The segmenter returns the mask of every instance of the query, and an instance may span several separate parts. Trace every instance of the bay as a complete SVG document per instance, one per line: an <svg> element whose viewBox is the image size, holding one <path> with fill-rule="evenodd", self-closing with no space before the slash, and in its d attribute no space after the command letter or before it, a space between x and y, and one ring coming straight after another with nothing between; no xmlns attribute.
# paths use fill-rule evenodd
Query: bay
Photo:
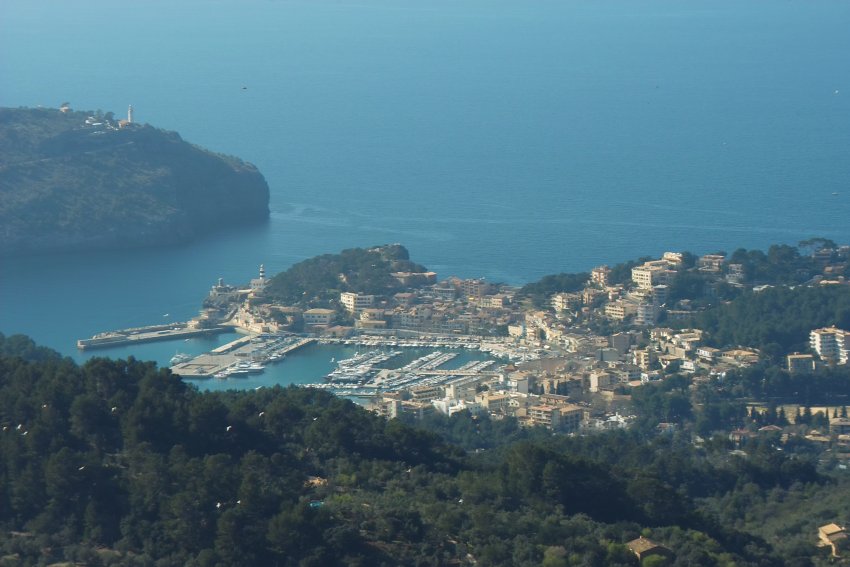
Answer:
<svg viewBox="0 0 850 567"><path fill-rule="evenodd" d="M178 131L188 141L256 163L269 182L272 194L270 222L169 249L3 259L0 265L0 332L26 334L81 361L91 355L75 351L75 340L100 331L191 318L215 278L245 283L263 262L271 274L312 256L352 247L400 241L417 261L440 273L520 284L552 272L588 270L595 265L685 249L700 253L796 242L816 235L850 243L850 82L845 55L850 52L850 5L842 2L614 1L331 1L89 1L82 5L54 0L5 0L0 7L0 106L56 106L67 99L75 108L112 110L118 114L133 103L137 120ZM174 354L169 347L143 354L161 362Z"/></svg>

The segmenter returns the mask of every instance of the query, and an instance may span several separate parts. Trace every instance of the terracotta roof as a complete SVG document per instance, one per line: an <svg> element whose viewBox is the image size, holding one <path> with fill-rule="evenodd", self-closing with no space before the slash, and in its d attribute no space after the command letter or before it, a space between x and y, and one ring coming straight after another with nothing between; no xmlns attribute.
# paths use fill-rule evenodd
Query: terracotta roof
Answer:
<svg viewBox="0 0 850 567"><path fill-rule="evenodd" d="M819 527L819 531L823 532L826 535L830 535L835 534L840 532L844 532L844 528L841 527L834 523L832 523Z"/></svg>
<svg viewBox="0 0 850 567"><path fill-rule="evenodd" d="M642 536L634 540L627 542L626 545L631 551L637 554L642 554L653 549L662 549L666 550L667 548Z"/></svg>

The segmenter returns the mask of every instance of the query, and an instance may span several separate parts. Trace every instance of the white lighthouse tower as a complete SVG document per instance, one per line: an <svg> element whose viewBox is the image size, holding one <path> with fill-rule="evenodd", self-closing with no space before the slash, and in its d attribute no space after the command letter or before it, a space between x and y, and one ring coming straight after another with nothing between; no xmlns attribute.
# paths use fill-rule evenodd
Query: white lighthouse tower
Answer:
<svg viewBox="0 0 850 567"><path fill-rule="evenodd" d="M250 286L251 290L255 295L262 293L263 289L264 289L268 282L265 276L265 269L262 263L259 268L259 277L255 278L250 281Z"/></svg>
<svg viewBox="0 0 850 567"><path fill-rule="evenodd" d="M128 109L127 118L127 122L131 124L133 123L133 106L129 105Z"/></svg>

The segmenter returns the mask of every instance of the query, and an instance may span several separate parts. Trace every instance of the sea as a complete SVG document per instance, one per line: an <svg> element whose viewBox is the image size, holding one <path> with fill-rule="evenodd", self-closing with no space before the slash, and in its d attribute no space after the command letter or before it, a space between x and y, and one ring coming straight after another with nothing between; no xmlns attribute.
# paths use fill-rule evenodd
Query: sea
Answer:
<svg viewBox="0 0 850 567"><path fill-rule="evenodd" d="M239 284L255 276L261 263L272 274L313 255L385 243L404 243L414 260L445 276L455 275L520 285L551 273L579 271L671 250L704 253L794 243L815 235L850 243L850 3L838 0L688 0L308 0L86 0L3 0L0 4L0 106L56 107L67 100L73 108L122 112L132 103L137 121L176 131L187 141L252 162L263 172L271 188L270 221L172 248L23 257L0 261L0 333L21 333L80 361L92 356L134 356L164 363L177 351L201 352L229 338L148 345L125 350L78 353L74 341L101 331L191 318L216 278ZM293 382L312 380L337 353L318 350L311 368L281 365Z"/></svg>

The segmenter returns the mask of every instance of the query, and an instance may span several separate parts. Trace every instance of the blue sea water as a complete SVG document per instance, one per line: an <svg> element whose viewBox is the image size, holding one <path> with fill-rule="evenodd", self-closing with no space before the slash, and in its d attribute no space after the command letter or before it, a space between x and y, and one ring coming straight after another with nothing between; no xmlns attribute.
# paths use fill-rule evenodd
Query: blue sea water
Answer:
<svg viewBox="0 0 850 567"><path fill-rule="evenodd" d="M0 106L56 106L67 100L76 108L121 112L133 103L137 120L177 131L188 141L256 163L271 186L271 219L263 226L228 232L173 249L20 258L0 263L0 333L27 333L42 343L82 360L73 341L99 331L191 317L215 278L244 283L262 262L273 273L316 254L389 242L405 243L414 258L443 275L477 276L519 284L553 272L587 270L595 265L682 249L699 253L798 241L815 235L850 243L850 4L840 1L628 0L451 0L290 1L286 0L86 1L4 0L0 5ZM174 354L172 344L145 353L162 362Z"/></svg>

